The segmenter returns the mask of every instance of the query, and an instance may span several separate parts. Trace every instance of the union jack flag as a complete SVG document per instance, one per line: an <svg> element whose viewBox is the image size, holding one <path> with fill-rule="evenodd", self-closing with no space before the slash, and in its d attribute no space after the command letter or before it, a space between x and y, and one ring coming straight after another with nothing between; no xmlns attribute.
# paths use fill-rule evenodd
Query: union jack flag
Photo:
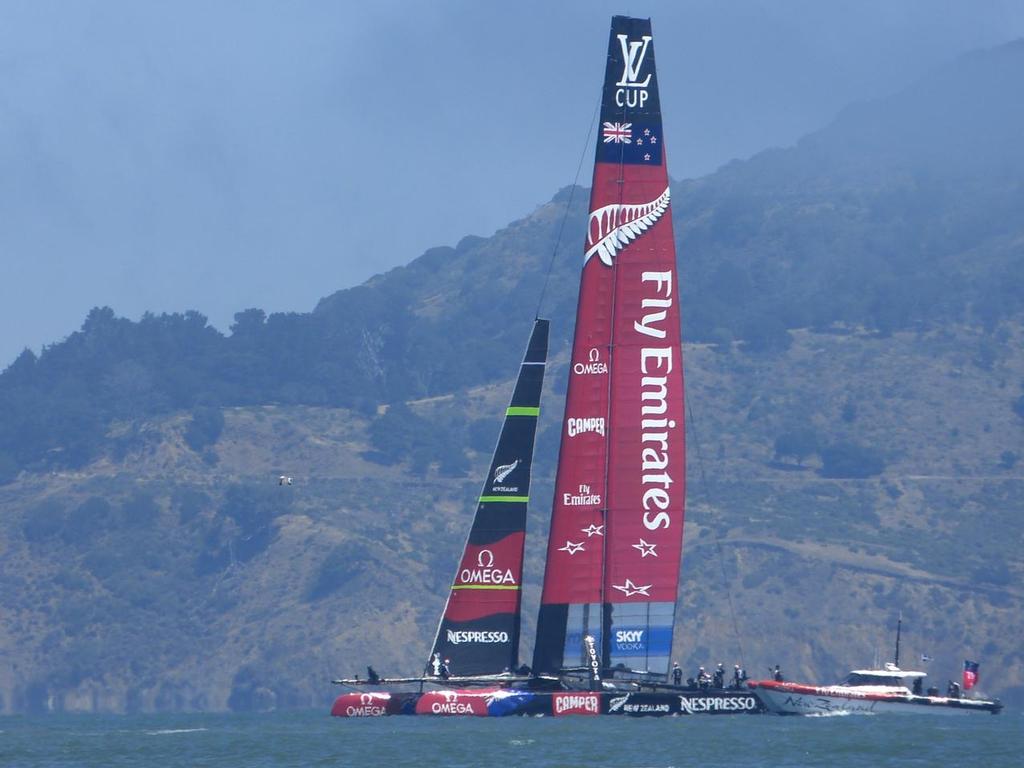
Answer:
<svg viewBox="0 0 1024 768"><path fill-rule="evenodd" d="M630 144L632 133L632 123L603 122L603 137L604 143L619 143Z"/></svg>

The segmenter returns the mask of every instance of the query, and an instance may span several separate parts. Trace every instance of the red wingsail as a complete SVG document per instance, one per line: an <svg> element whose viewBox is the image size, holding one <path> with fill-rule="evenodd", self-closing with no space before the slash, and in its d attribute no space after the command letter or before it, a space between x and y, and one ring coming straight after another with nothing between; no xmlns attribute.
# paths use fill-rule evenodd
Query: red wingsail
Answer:
<svg viewBox="0 0 1024 768"><path fill-rule="evenodd" d="M553 673L565 667L583 666L583 636L597 637L604 667L667 673L681 553L685 490L684 406L678 289L668 181L650 20L615 17L612 23L575 334L534 663L535 671Z"/></svg>

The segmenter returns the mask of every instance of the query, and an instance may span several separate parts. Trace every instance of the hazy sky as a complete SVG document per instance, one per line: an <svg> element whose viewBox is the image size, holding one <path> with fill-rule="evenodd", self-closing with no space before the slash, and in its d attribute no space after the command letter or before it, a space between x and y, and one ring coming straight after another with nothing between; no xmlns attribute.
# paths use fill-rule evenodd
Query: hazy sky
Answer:
<svg viewBox="0 0 1024 768"><path fill-rule="evenodd" d="M235 312L253 306L272 311L309 311L320 297L470 234L484 235L528 213L573 179L600 89L610 16L617 12L653 18L671 175L680 178L706 174L728 160L787 143L827 122L845 103L894 92L941 62L968 50L1024 36L1024 4L1016 0L966 1L685 0L657 1L359 2L60 2L0 0L0 369L26 345L37 350L77 329L90 307L109 304L121 315L197 309L226 331Z"/></svg>

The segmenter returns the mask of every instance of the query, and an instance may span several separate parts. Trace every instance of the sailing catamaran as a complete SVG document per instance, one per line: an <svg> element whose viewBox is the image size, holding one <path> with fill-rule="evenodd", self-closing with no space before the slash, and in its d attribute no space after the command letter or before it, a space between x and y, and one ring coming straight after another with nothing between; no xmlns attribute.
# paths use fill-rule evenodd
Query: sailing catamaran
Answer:
<svg viewBox="0 0 1024 768"><path fill-rule="evenodd" d="M682 547L685 493L685 425L679 301L668 176L650 20L616 16L612 20L577 313L541 601L532 668L519 667L518 654L524 536L532 455L547 342L547 321L536 322L469 535L433 645L425 677L381 682L421 684L417 693L361 692L339 695L331 714L342 716L393 714L621 714L736 713L762 711L761 701L750 690L691 690L668 681ZM422 693L424 682L442 687Z"/></svg>

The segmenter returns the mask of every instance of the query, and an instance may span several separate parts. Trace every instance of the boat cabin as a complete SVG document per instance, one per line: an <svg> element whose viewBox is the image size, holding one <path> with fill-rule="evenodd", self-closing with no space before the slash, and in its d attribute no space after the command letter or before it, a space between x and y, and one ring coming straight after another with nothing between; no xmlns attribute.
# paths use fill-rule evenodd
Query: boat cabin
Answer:
<svg viewBox="0 0 1024 768"><path fill-rule="evenodd" d="M902 670L891 663L887 663L883 669L852 670L839 685L855 687L908 687L906 681L927 677L925 672Z"/></svg>

